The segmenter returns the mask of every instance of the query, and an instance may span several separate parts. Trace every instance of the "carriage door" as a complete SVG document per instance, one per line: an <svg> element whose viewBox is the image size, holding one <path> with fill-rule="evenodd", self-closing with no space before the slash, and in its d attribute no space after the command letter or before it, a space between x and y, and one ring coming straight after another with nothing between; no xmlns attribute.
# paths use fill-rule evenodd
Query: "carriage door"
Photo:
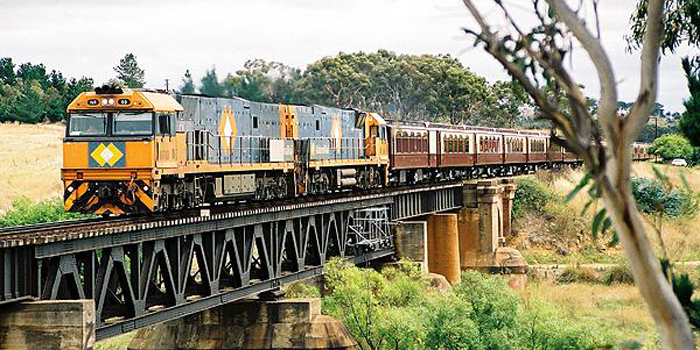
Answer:
<svg viewBox="0 0 700 350"><path fill-rule="evenodd" d="M429 130L429 143L428 166L438 166L438 139L436 130Z"/></svg>

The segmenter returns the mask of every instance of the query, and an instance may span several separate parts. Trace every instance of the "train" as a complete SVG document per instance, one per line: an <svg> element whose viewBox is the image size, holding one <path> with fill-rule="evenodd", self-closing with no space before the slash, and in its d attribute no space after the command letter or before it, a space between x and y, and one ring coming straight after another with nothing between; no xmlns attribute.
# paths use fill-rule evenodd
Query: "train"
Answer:
<svg viewBox="0 0 700 350"><path fill-rule="evenodd" d="M538 131L460 126L426 122L389 120L374 112L321 106L255 102L236 97L216 97L193 94L176 94L152 90L134 90L104 85L92 91L79 94L68 106L66 133L63 142L63 164L60 175L64 185L64 207L66 211L104 215L144 214L244 201L269 201L304 196L481 177L515 175L563 165L581 165L580 159L551 142L548 133ZM648 160L647 144L634 144L634 160Z"/></svg>

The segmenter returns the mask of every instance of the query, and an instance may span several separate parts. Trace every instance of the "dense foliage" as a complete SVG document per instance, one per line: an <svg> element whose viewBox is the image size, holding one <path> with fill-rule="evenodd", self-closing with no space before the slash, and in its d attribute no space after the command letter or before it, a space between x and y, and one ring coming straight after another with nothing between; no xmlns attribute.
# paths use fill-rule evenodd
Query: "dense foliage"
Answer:
<svg viewBox="0 0 700 350"><path fill-rule="evenodd" d="M644 178L634 178L632 181L633 192L637 205L638 209L642 212L650 214L658 214L673 218L684 216L692 216L696 214L698 209L698 200L694 194L687 190L681 190L674 188L668 188L659 180Z"/></svg>
<svg viewBox="0 0 700 350"><path fill-rule="evenodd" d="M66 107L80 92L93 89L93 79L84 77L79 79L73 78L67 79L61 72L53 70L49 73L43 64L24 63L16 66L11 58L0 58L0 122L15 121L26 123L34 123L48 121L60 121L64 119Z"/></svg>
<svg viewBox="0 0 700 350"><path fill-rule="evenodd" d="M657 121L652 118L643 128L640 133L635 142L651 143L657 138L667 134L677 134L680 132L678 123L668 123L665 125L656 125Z"/></svg>
<svg viewBox="0 0 700 350"><path fill-rule="evenodd" d="M680 128L682 132L688 139L693 146L700 147L700 60L696 58L692 60L685 57L682 61L682 65L686 75L690 96L684 103L686 110L683 114L680 123Z"/></svg>
<svg viewBox="0 0 700 350"><path fill-rule="evenodd" d="M15 201L12 206L7 212L0 214L0 227L6 227L33 224L47 222L61 221L88 217L86 215L64 212L63 207L63 202L59 199L54 199L37 202L33 202L26 198L20 198Z"/></svg>
<svg viewBox="0 0 700 350"><path fill-rule="evenodd" d="M208 70L200 82L199 93L215 96L237 96L255 101L317 104L373 110L395 118L506 127L520 126L523 119L522 107L528 105L528 99L520 85L509 82L497 82L491 85L482 77L471 72L455 58L449 55L400 55L380 49L377 53L340 53L336 56L323 58L309 65L304 71L276 62L268 62L259 59L246 61L243 69L220 79L215 69ZM186 73L180 91L191 91L191 77Z"/></svg>
<svg viewBox="0 0 700 350"><path fill-rule="evenodd" d="M689 141L683 136L675 134L667 134L669 135L664 135L656 139L648 151L650 154L659 156L665 161L669 161L676 158L681 158L689 160L693 154L694 150Z"/></svg>
<svg viewBox="0 0 700 350"><path fill-rule="evenodd" d="M556 199L556 195L541 182L536 179L528 177L517 179L516 184L517 185L513 203L513 216L516 217L521 215L527 211L541 210L549 202Z"/></svg>
<svg viewBox="0 0 700 350"><path fill-rule="evenodd" d="M551 305L539 300L524 300L507 286L504 280L497 276L484 275L478 272L464 272L462 282L454 287L454 291L441 293L430 287L428 282L416 267L406 262L399 263L397 267L386 268L380 272L369 269L362 269L337 261L327 268L325 285L330 291L323 299L323 311L343 321L359 343L361 349L433 349L437 350L468 349L594 349L613 345L608 332L601 326L580 323L566 317Z"/></svg>

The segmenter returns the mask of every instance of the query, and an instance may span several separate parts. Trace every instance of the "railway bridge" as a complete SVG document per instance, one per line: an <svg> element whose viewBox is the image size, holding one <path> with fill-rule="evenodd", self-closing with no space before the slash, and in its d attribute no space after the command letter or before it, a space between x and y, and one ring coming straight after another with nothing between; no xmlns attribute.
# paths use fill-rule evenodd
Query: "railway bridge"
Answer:
<svg viewBox="0 0 700 350"><path fill-rule="evenodd" d="M524 276L525 264L518 252L501 246L510 231L510 219L514 186L510 180L484 180L381 189L359 193L345 193L269 203L250 203L143 217L94 219L35 225L0 230L0 349L88 349L97 341L134 330L204 312L254 295L271 296L284 284L322 275L324 264L335 256L357 264L407 257L421 264L425 270L443 275L452 283L458 282L460 269L474 268Z"/></svg>

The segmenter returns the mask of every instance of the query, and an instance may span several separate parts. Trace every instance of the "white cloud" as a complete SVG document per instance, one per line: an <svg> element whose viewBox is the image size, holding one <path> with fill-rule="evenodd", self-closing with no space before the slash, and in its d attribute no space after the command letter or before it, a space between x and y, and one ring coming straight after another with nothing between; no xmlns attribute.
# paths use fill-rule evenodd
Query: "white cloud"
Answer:
<svg viewBox="0 0 700 350"><path fill-rule="evenodd" d="M301 68L320 58L340 52L371 51L383 48L400 53L449 53L458 57L467 67L493 81L507 78L496 62L479 49L473 47L460 28L473 23L459 0L420 1L416 0L296 0L178 1L132 0L112 2L68 0L59 2L48 0L0 0L0 56L10 56L17 62L43 63L50 69L58 69L70 76L91 76L100 84L115 75L112 68L125 53L134 52L145 71L148 87L163 87L166 77L177 87L185 70L189 68L197 79L214 64L221 75L240 69L247 59L256 58L279 61ZM615 66L621 100L631 100L635 97L638 83L638 53L627 54L622 36L627 33L628 19L636 0L601 2L603 41ZM682 111L682 99L688 95L678 57L665 57L661 66L660 101L673 110ZM594 71L578 49L574 61L575 74L587 87L587 95L597 95ZM518 0L509 0L517 16L525 15Z"/></svg>

